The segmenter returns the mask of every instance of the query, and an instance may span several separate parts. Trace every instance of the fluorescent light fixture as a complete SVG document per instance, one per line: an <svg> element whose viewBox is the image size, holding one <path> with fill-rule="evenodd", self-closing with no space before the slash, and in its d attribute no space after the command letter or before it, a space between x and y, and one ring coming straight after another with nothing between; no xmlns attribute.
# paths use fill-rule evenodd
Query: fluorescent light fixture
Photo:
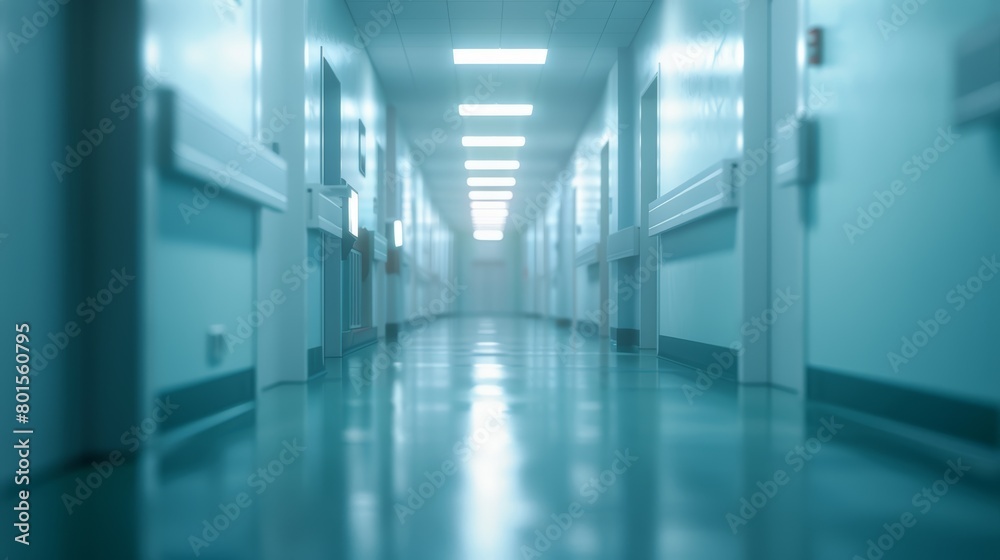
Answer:
<svg viewBox="0 0 1000 560"><path fill-rule="evenodd" d="M403 243L403 225L401 220L395 220L393 224L393 238L395 247L401 247Z"/></svg>
<svg viewBox="0 0 1000 560"><path fill-rule="evenodd" d="M507 203L502 201L471 201L471 209L507 209Z"/></svg>
<svg viewBox="0 0 1000 560"><path fill-rule="evenodd" d="M533 105L529 104L459 104L459 116L530 116L533 111Z"/></svg>
<svg viewBox="0 0 1000 560"><path fill-rule="evenodd" d="M465 168L468 170L515 170L519 169L520 165L519 161L515 160L469 160L465 162Z"/></svg>
<svg viewBox="0 0 1000 560"><path fill-rule="evenodd" d="M523 147L525 144L525 136L464 136L462 139L463 146L468 147Z"/></svg>
<svg viewBox="0 0 1000 560"><path fill-rule="evenodd" d="M502 240L504 236L503 231L497 230L475 230L473 235L476 240L485 241L498 241Z"/></svg>
<svg viewBox="0 0 1000 560"><path fill-rule="evenodd" d="M502 221L506 220L508 213L508 209L473 209L471 212L472 221L482 220L497 221L497 220Z"/></svg>
<svg viewBox="0 0 1000 560"><path fill-rule="evenodd" d="M486 218L503 218L507 217L509 213L507 209L472 209L471 211L473 218L481 217Z"/></svg>
<svg viewBox="0 0 1000 560"><path fill-rule="evenodd" d="M514 197L512 191L469 191L469 198L472 200L489 201L506 200L510 200Z"/></svg>
<svg viewBox="0 0 1000 560"><path fill-rule="evenodd" d="M516 184L516 179L512 177L469 177L466 184L471 187L514 187Z"/></svg>
<svg viewBox="0 0 1000 560"><path fill-rule="evenodd" d="M484 49L453 49L454 64L544 64L547 57L547 49L497 49L488 48Z"/></svg>

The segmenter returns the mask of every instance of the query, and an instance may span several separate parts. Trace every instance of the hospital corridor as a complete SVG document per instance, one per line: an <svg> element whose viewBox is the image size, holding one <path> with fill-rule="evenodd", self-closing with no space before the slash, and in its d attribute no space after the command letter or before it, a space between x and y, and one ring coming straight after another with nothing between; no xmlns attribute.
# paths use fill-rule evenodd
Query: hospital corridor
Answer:
<svg viewBox="0 0 1000 560"><path fill-rule="evenodd" d="M420 560L994 560L1000 557L1000 62L1000 3L990 0L0 0L0 305L5 351L2 549L5 559Z"/></svg>

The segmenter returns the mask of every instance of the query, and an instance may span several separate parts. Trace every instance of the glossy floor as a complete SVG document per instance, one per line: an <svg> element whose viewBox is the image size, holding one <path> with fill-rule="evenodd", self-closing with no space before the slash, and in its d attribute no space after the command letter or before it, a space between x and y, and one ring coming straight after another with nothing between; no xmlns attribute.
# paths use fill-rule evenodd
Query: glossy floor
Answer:
<svg viewBox="0 0 1000 560"><path fill-rule="evenodd" d="M1000 553L1000 504L988 476L950 472L949 460L961 470L970 458L910 452L911 446L861 435L859 427L782 391L716 382L696 393L681 368L647 354L609 352L606 342L582 342L546 321L525 319L438 319L416 329L399 346L371 347L328 364L330 374L307 385L282 385L264 392L255 411L196 437L160 437L105 478L98 465L49 483L37 499L32 551L35 558L426 559L770 559L996 559ZM79 502L65 499L88 477L101 485Z"/></svg>

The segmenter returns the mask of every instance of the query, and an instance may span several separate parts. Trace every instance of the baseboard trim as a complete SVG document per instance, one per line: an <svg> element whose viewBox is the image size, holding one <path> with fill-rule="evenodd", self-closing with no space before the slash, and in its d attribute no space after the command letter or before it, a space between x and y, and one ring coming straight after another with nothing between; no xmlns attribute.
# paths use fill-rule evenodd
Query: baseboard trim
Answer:
<svg viewBox="0 0 1000 560"><path fill-rule="evenodd" d="M160 392L157 397L164 402L168 400L179 407L161 423L160 428L166 432L255 401L255 368L248 368L240 371Z"/></svg>
<svg viewBox="0 0 1000 560"><path fill-rule="evenodd" d="M342 348L345 355L348 353L376 342L378 338L377 329L372 327L363 327L344 332L342 339L343 343Z"/></svg>
<svg viewBox="0 0 1000 560"><path fill-rule="evenodd" d="M735 382L738 382L738 357L735 351L729 348L667 336L659 336L658 356L700 371L706 371L715 364L720 370L717 375L712 376ZM712 374L718 373L713 370ZM728 362L729 366L725 367Z"/></svg>
<svg viewBox="0 0 1000 560"><path fill-rule="evenodd" d="M993 447L1000 447L1000 407L993 405L952 396L938 394L819 368L809 368L807 372L807 396L811 400L848 409L968 441Z"/></svg>
<svg viewBox="0 0 1000 560"><path fill-rule="evenodd" d="M631 328L622 328L610 327L610 340L620 349L633 349L638 347L640 343L639 330Z"/></svg>

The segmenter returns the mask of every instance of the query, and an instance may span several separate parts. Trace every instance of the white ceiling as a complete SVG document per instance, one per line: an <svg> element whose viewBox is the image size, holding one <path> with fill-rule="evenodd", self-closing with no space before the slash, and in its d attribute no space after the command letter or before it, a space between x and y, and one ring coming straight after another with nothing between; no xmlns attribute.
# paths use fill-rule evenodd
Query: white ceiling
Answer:
<svg viewBox="0 0 1000 560"><path fill-rule="evenodd" d="M517 177L512 213L544 182L553 180L567 163L577 139L601 95L619 47L628 46L654 0L562 0L564 19L553 19L560 9L559 0L398 0L402 10L388 25L369 25L375 13L386 9L389 0L371 1L347 0L358 29L378 29L367 48L391 103L395 105L412 150L421 139L430 142L436 128L448 136L420 166L435 205L454 229L472 230L466 177L496 175ZM452 57L452 48L549 48L547 63L541 66L455 66ZM533 103L535 107L532 117L464 118L456 128L457 105L476 95L477 86L490 81L494 90L481 101L488 103ZM509 135L525 135L527 145L521 148L465 148L460 144L462 135ZM512 172L469 172L464 169L465 159L511 159L520 159L522 169ZM489 91L480 86L480 94Z"/></svg>

